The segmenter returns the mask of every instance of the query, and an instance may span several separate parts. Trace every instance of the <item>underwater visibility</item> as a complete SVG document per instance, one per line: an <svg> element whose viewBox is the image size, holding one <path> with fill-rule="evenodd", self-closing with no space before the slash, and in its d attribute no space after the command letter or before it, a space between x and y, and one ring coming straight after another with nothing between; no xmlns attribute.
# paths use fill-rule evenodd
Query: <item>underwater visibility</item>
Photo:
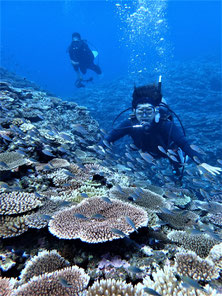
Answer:
<svg viewBox="0 0 222 296"><path fill-rule="evenodd" d="M222 296L222 94L221 59L221 1L125 0L84 1L68 0L46 1L16 1L2 0L1 5L0 100L0 296L144 296L148 295L167 296Z"/></svg>

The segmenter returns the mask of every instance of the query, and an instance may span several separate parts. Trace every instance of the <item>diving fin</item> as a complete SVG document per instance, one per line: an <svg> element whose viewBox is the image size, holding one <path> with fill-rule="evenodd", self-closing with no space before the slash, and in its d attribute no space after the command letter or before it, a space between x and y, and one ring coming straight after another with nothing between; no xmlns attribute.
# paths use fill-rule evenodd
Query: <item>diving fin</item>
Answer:
<svg viewBox="0 0 222 296"><path fill-rule="evenodd" d="M98 51L93 50L92 52L94 56L95 59L98 55L99 54Z"/></svg>

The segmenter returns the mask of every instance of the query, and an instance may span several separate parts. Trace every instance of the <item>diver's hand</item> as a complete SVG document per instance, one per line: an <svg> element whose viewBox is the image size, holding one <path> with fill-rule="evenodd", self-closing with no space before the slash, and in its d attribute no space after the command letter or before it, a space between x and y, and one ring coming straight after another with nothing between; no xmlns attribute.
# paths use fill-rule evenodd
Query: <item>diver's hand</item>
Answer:
<svg viewBox="0 0 222 296"><path fill-rule="evenodd" d="M199 166L203 168L210 173L215 176L216 174L220 174L221 171L222 173L222 169L219 167L212 166L206 163L201 163Z"/></svg>

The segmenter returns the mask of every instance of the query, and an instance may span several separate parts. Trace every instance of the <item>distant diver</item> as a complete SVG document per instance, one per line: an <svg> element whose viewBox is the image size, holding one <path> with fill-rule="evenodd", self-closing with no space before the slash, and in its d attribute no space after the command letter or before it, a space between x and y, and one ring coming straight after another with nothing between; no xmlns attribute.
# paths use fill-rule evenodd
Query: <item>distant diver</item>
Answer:
<svg viewBox="0 0 222 296"><path fill-rule="evenodd" d="M153 159L168 158L173 168L173 173L176 177L176 182L181 183L183 175L184 167L186 161L189 156L199 167L204 169L214 175L222 171L221 168L212 166L204 162L201 155L196 149L191 149L196 145L190 145L187 140L184 129L180 120L176 114L172 111L164 101L161 91L161 77L160 75L158 85L152 84L134 88L132 106L119 114L114 121L123 113L132 108L133 113L128 119L122 122L119 126L115 128L107 135L105 139L109 144L114 142L127 135L132 138L136 147L143 153L148 153ZM177 126L174 121L174 116L176 116L181 124L181 128Z"/></svg>
<svg viewBox="0 0 222 296"><path fill-rule="evenodd" d="M89 69L93 71L98 74L101 74L102 72L99 66L95 64L94 63L94 58L98 55L98 51L92 51L89 47L86 41L81 39L81 37L79 33L76 32L72 34L72 41L68 49L71 62L76 73L77 77L75 84L77 88L85 87L85 83L89 83L88 82L93 80L92 76L88 79L83 79L82 75L80 74L86 74L87 70Z"/></svg>

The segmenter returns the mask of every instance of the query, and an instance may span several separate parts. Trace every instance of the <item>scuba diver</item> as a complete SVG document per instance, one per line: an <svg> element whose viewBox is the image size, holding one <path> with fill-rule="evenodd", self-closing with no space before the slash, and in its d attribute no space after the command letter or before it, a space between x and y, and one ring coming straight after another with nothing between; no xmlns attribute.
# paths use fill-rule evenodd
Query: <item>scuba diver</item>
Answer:
<svg viewBox="0 0 222 296"><path fill-rule="evenodd" d="M221 168L212 166L204 162L201 156L197 151L192 149L186 138L185 132L181 122L177 115L172 111L164 101L161 91L161 77L160 75L158 85L152 84L139 87L134 87L132 106L133 114L126 120L122 122L119 126L115 128L107 135L105 139L108 143L112 143L127 135L132 138L135 146L144 153L147 152L155 159L164 158L168 158L173 168L173 174L176 176L177 182L181 183L182 177L183 177L184 165L188 157L188 156L198 165L213 175L217 174L221 171ZM181 128L174 123L174 117L175 115L181 124ZM113 124L120 115L126 111L132 109L130 107L119 114L114 121Z"/></svg>
<svg viewBox="0 0 222 296"><path fill-rule="evenodd" d="M91 50L85 40L82 40L80 34L76 32L72 34L72 41L68 49L69 54L71 62L76 73L77 77L75 84L77 88L85 87L84 81L86 83L93 80L93 78L92 77L88 79L83 79L81 73L86 74L88 68L98 74L101 74L102 72L99 66L94 64L94 59L97 54L98 56L98 52L94 51Z"/></svg>

